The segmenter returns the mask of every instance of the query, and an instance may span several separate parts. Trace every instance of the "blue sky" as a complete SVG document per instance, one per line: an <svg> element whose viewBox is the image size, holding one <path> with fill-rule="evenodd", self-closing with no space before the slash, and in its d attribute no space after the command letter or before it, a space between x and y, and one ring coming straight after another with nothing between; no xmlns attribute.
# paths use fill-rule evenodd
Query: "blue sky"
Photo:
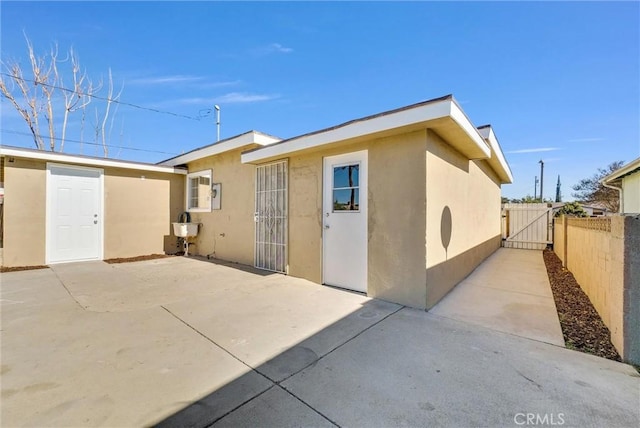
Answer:
<svg viewBox="0 0 640 428"><path fill-rule="evenodd" d="M31 38L36 51L44 55L55 41L62 51L74 47L92 80L96 81L111 68L123 102L201 119L193 120L120 105L114 116L110 144L138 149L110 148L110 157L155 162L215 141L214 116L199 118L216 103L222 107L222 139L253 129L284 138L295 136L357 118L452 93L475 125L492 124L513 172L515 183L503 187L503 195L510 197L532 195L540 159L545 160L545 197L554 197L556 179L560 173L565 200L570 198L572 184L616 160L630 161L640 156L640 6L639 2L541 3L500 2L322 3L106 2L1 2L1 58L27 62L23 31ZM3 98L1 125L2 144L34 147L29 137L14 133L29 130ZM101 154L95 146L67 142L64 150L70 153ZM69 127L68 139L80 139L77 116ZM93 141L86 128L82 139ZM98 100L90 106L104 108Z"/></svg>

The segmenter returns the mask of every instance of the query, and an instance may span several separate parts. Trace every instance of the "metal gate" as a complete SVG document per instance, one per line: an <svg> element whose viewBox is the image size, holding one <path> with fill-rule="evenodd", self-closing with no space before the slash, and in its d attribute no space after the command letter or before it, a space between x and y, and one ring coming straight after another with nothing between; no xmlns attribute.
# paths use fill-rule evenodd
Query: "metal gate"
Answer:
<svg viewBox="0 0 640 428"><path fill-rule="evenodd" d="M255 248L254 265L258 268L281 273L287 273L287 257L288 223L287 219L288 207L288 174L287 161L281 161L271 164L258 166L256 170L256 192L254 220L255 224Z"/></svg>
<svg viewBox="0 0 640 428"><path fill-rule="evenodd" d="M546 248L548 244L552 244L553 234L553 217L554 211L562 206L560 203L556 208L553 204L541 203L535 203L533 204L503 204L502 209L502 246L507 248L528 249L535 249L540 250Z"/></svg>

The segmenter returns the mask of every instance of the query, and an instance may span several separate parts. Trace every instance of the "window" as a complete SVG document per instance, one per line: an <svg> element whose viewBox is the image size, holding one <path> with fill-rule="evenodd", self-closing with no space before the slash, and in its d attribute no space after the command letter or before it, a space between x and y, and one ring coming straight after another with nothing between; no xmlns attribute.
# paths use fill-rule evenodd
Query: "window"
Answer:
<svg viewBox="0 0 640 428"><path fill-rule="evenodd" d="M350 211L359 211L359 164L348 164L350 165L333 166L333 212Z"/></svg>
<svg viewBox="0 0 640 428"><path fill-rule="evenodd" d="M211 175L211 170L207 170L187 174L187 189L186 193L187 197L187 210L191 212L207 212L211 211L211 188L212 180Z"/></svg>

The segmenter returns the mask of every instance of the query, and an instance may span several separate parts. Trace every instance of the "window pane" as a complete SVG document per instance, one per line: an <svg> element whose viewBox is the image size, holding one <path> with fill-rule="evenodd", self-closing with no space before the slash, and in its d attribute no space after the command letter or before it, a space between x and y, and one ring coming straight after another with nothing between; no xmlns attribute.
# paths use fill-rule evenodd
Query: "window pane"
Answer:
<svg viewBox="0 0 640 428"><path fill-rule="evenodd" d="M359 189L355 188L351 189L333 190L333 211L359 211Z"/></svg>
<svg viewBox="0 0 640 428"><path fill-rule="evenodd" d="M353 165L349 165L334 167L333 172L334 176L333 181L333 188L359 187L359 167L358 163Z"/></svg>
<svg viewBox="0 0 640 428"><path fill-rule="evenodd" d="M207 176L196 176L189 178L188 197L188 209L210 209L211 203L211 177Z"/></svg>
<svg viewBox="0 0 640 428"><path fill-rule="evenodd" d="M199 178L197 177L193 177L195 178L190 178L189 182L190 184L190 189L189 208L197 208L198 206L198 188Z"/></svg>

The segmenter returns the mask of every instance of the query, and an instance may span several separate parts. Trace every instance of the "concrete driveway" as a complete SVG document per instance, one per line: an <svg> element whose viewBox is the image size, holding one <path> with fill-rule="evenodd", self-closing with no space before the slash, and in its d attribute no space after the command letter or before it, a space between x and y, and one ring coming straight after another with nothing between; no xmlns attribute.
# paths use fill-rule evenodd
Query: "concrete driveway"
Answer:
<svg viewBox="0 0 640 428"><path fill-rule="evenodd" d="M178 257L119 265L96 263L59 265L52 269L2 274L2 386L1 426L279 426L523 426L533 422L569 426L639 426L640 378L632 367L544 343L292 278L234 266Z"/></svg>

